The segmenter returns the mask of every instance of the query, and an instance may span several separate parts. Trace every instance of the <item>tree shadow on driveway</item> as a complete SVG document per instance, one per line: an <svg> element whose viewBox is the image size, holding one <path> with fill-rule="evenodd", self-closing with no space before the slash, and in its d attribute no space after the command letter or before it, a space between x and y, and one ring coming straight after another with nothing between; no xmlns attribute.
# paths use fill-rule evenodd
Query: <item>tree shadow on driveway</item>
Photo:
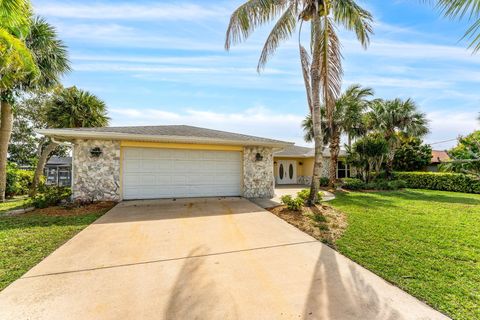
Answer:
<svg viewBox="0 0 480 320"><path fill-rule="evenodd" d="M340 270L337 259L337 255L334 250L328 247L324 246L321 251L315 267L309 292L305 306L303 319L340 319L344 320L365 319L399 320L404 319L397 310L390 306L379 298L379 294L358 271L358 267L352 264L348 272Z"/></svg>

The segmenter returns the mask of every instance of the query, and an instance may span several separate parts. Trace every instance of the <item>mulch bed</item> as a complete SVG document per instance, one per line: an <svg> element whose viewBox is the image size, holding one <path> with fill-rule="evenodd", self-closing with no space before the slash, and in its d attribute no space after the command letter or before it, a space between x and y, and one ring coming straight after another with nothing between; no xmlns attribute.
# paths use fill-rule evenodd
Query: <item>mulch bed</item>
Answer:
<svg viewBox="0 0 480 320"><path fill-rule="evenodd" d="M267 209L267 210L306 233L319 240L332 246L335 246L335 241L341 237L347 226L347 222L345 214L329 206L320 204L310 207L304 207L299 211L290 210L285 206L283 205Z"/></svg>
<svg viewBox="0 0 480 320"><path fill-rule="evenodd" d="M114 207L117 204L114 202L106 202L99 202L88 204L79 205L57 206L40 209L36 209L30 212L23 214L26 215L36 215L59 216L74 216L100 212L104 212Z"/></svg>

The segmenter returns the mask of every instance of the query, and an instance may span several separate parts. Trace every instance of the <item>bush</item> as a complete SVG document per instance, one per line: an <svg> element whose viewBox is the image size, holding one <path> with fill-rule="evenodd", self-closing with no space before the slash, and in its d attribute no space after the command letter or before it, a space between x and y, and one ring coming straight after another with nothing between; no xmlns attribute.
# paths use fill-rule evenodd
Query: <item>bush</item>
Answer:
<svg viewBox="0 0 480 320"><path fill-rule="evenodd" d="M473 176L457 173L424 172L395 172L394 175L397 179L404 180L408 188L414 188L460 192L471 193L480 193L480 180Z"/></svg>
<svg viewBox="0 0 480 320"><path fill-rule="evenodd" d="M289 210L298 211L299 211L304 203L304 200L303 200L299 197L294 198L290 195L285 195L281 197L281 202L285 205L286 205Z"/></svg>
<svg viewBox="0 0 480 320"><path fill-rule="evenodd" d="M362 180L355 178L345 178L341 180L343 181L343 183L342 187L349 190L358 190L363 189L365 188L365 184Z"/></svg>
<svg viewBox="0 0 480 320"><path fill-rule="evenodd" d="M17 165L12 163L8 163L7 167L6 180L6 188L5 193L6 197L11 197L19 195L23 195L27 194L31 185L33 180L34 172L29 170L24 170L18 169Z"/></svg>
<svg viewBox="0 0 480 320"><path fill-rule="evenodd" d="M377 179L377 180L366 184L364 189L371 190L396 190L407 187L406 182L402 180L391 180L393 181L385 180L381 180Z"/></svg>
<svg viewBox="0 0 480 320"><path fill-rule="evenodd" d="M321 177L320 180L320 186L325 187L329 186L329 178L325 177Z"/></svg>
<svg viewBox="0 0 480 320"><path fill-rule="evenodd" d="M303 202L306 202L308 199L310 195L310 189L303 189L297 193L297 197L301 199L302 199ZM320 192L318 192L317 203L321 203L320 202L322 198L322 193Z"/></svg>
<svg viewBox="0 0 480 320"><path fill-rule="evenodd" d="M40 193L39 193L33 197L30 201L31 205L37 208L45 208L51 206L57 205L61 202L70 198L71 194L71 189L66 187L50 186L45 186L39 189Z"/></svg>

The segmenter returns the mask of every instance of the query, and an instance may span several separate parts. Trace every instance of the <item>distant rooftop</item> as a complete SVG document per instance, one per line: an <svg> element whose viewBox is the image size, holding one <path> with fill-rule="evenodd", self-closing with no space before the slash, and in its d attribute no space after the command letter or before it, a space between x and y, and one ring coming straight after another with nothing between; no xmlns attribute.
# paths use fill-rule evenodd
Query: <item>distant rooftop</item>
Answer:
<svg viewBox="0 0 480 320"><path fill-rule="evenodd" d="M70 157L64 157L52 156L47 163L47 165L71 165L72 161L72 158Z"/></svg>
<svg viewBox="0 0 480 320"><path fill-rule="evenodd" d="M293 145L295 146L286 147L284 150L274 153L275 158L276 157L288 157L309 158L314 157L315 153L315 152L314 148L305 147L297 146ZM330 152L328 147L326 147L323 151L323 156L326 157L330 157ZM346 151L343 149L341 149L338 155L343 157L347 155Z"/></svg>
<svg viewBox="0 0 480 320"><path fill-rule="evenodd" d="M446 151L436 150L432 150L432 154L431 163L438 163L450 161L450 158L447 152Z"/></svg>

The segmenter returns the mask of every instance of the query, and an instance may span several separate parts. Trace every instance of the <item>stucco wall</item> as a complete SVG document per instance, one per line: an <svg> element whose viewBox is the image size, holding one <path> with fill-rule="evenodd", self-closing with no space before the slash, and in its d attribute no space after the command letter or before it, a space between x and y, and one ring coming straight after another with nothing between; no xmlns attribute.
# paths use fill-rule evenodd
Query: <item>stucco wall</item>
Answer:
<svg viewBox="0 0 480 320"><path fill-rule="evenodd" d="M295 158L291 157L287 158L282 157L280 158L274 158L275 161L280 160L293 160L297 161L297 183L302 184L309 185L311 182L311 178L313 171L314 162L314 158ZM322 173L322 177L328 177L328 167L330 162L330 158L324 158L323 160ZM274 175L276 180L278 174L277 165L274 165ZM299 164L302 163L302 165Z"/></svg>
<svg viewBox="0 0 480 320"><path fill-rule="evenodd" d="M272 198L274 194L273 156L272 148L259 147L245 147L243 154L243 196L247 198L255 198L259 197ZM264 158L260 161L256 161L256 154L259 153Z"/></svg>
<svg viewBox="0 0 480 320"><path fill-rule="evenodd" d="M102 200L109 201L117 201L121 199L120 190L120 142L108 140L78 140L74 142L73 157L73 196L74 200L87 201L98 201ZM91 155L91 148L99 147L102 151L101 155L97 157Z"/></svg>

